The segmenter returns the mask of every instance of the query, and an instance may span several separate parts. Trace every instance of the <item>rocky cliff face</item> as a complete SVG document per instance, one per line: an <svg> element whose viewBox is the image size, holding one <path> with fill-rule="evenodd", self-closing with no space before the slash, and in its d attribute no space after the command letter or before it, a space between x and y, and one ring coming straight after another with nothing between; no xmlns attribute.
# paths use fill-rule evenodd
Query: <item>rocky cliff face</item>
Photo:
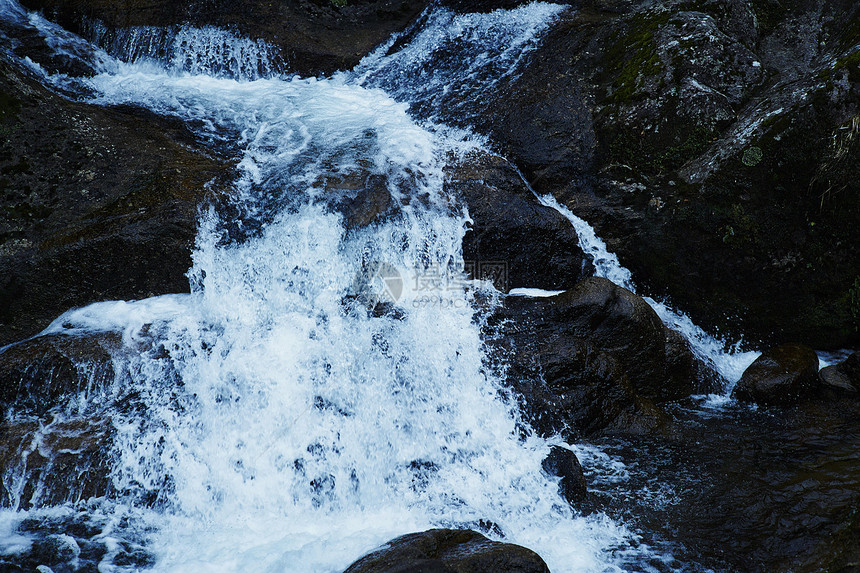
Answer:
<svg viewBox="0 0 860 573"><path fill-rule="evenodd" d="M748 342L798 340L817 347L850 346L858 342L860 281L858 221L860 205L860 83L860 6L853 2L781 2L729 0L664 2L584 2L551 30L522 73L479 123L525 171L538 191L555 195L593 224L648 291L667 296L705 326L734 334L744 333ZM538 109L523 122L519 110Z"/></svg>

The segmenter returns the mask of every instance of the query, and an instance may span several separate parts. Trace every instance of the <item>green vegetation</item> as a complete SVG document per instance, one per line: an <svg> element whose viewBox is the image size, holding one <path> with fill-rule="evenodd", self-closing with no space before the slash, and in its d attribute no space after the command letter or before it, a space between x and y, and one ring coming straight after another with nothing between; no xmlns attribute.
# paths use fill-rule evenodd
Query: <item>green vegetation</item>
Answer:
<svg viewBox="0 0 860 573"><path fill-rule="evenodd" d="M629 31L610 46L606 53L608 71L618 74L613 83L613 93L610 100L614 103L620 104L635 98L642 85L642 78L655 76L665 69L655 49L654 34L669 21L670 16L669 12L637 14L629 21Z"/></svg>
<svg viewBox="0 0 860 573"><path fill-rule="evenodd" d="M345 7L347 4L347 0L330 0L333 5L339 8Z"/></svg>
<svg viewBox="0 0 860 573"><path fill-rule="evenodd" d="M833 70L838 71L844 69L847 71L849 79L852 82L860 83L860 50L857 50L839 59L838 59Z"/></svg>
<svg viewBox="0 0 860 573"><path fill-rule="evenodd" d="M742 158L742 163L748 167L752 167L759 164L763 157L763 153L761 148L756 146L751 146L744 151Z"/></svg>
<svg viewBox="0 0 860 573"><path fill-rule="evenodd" d="M610 145L610 155L614 160L646 171L658 173L678 169L691 159L697 156L707 148L719 135L717 131L703 126L695 126L687 136L679 144L659 149L640 136L626 132L615 137Z"/></svg>
<svg viewBox="0 0 860 573"><path fill-rule="evenodd" d="M766 34L773 30L787 14L790 9L783 5L784 0L751 0L750 4L755 14L758 25L759 33Z"/></svg>

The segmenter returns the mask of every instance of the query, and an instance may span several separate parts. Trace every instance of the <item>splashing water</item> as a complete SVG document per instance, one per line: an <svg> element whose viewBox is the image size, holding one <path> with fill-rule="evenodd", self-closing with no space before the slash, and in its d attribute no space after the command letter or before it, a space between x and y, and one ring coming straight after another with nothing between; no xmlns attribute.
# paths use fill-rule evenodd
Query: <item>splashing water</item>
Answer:
<svg viewBox="0 0 860 573"><path fill-rule="evenodd" d="M98 104L134 104L183 119L202 137L235 150L240 176L231 200L240 207L242 232L214 208L203 210L190 272L191 293L133 302L106 302L68 312L52 324L45 334L121 332L124 351L115 356L116 381L105 393L124 405L113 410L112 510L140 521L138 537L154 554L157 571L340 571L362 554L397 535L436 526L478 527L481 522L541 554L553 571L617 571L636 545L635 536L604 516L579 517L558 494L557 481L540 470L551 443L532 435L488 367L473 297L488 286L463 280L464 288L445 292L457 303L438 308L413 304L419 292L407 286L428 268L462 268L461 245L467 218L442 190L443 158L464 141L415 123L404 91L391 98L392 77L415 62L416 54L432 55L431 38L457 38L459 55L476 85L513 73L519 56L561 8L537 4L481 16L455 17L445 12L431 13L417 39L391 57L377 51L354 73L323 80L226 74L210 63L209 40L185 42L183 50L206 52L190 64L176 65L174 56L125 62L100 54L99 75L77 80ZM348 227L336 206L341 179L355 177L381 179L394 207L386 216L363 228ZM370 308L356 292L357 277L381 260L388 268L388 304ZM424 102L437 101L463 70L457 67L434 78L435 93L419 92ZM24 544L3 515L4 546ZM101 535L117 548L125 534L111 529ZM118 548L104 557L104 570L123 570L110 562ZM190 33L212 38L212 30Z"/></svg>

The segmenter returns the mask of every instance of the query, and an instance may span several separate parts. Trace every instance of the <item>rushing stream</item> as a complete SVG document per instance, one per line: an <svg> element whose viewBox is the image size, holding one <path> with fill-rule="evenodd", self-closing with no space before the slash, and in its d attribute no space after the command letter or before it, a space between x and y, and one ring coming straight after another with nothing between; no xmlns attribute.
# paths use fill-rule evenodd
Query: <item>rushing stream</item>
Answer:
<svg viewBox="0 0 860 573"><path fill-rule="evenodd" d="M34 61L23 62L61 92L102 105L132 104L184 121L200 140L236 157L239 172L228 205L202 209L190 277L191 293L131 302L104 302L68 312L53 323L44 334L121 333L124 352L116 352L112 383L75 397L41 431L43 436L83 420L106 419L112 428L110 495L52 508L39 502L48 484L29 485L26 466L3 476L7 510L0 514L0 551L7 559L48 535L70 555L70 563L99 562L99 570L340 572L366 552L400 534L442 526L477 528L539 552L553 572L686 569L684 565L625 525L630 515L599 509L585 516L571 509L557 492L557 480L541 471L541 462L555 442L532 435L491 369L480 334L483 315L475 301L500 297L489 283L467 280L460 270L467 213L442 191L445 159L486 145L465 128L448 126L436 112L440 105L468 117L470 104L516 67L562 7L538 3L512 10L460 17L440 9L425 15L420 29L399 47L392 38L353 70L324 79L292 77L269 47L214 29L134 29L113 37L93 23L92 35L107 51L95 48L8 0L0 2L0 16L9 24L35 27L61 52L83 57L99 72L90 79L48 74ZM349 227L334 205L351 179L375 177L393 198L394 214L376 225ZM666 307L650 300L666 323L688 335L699 355L732 382L756 355L723 353L724 346ZM632 475L610 452L623 446L609 444L602 448L573 445L600 490ZM544 197L570 218L601 274L632 288L631 280L582 221ZM417 304L416 280L432 269L446 269L461 286L445 291L451 302L442 308Z"/></svg>

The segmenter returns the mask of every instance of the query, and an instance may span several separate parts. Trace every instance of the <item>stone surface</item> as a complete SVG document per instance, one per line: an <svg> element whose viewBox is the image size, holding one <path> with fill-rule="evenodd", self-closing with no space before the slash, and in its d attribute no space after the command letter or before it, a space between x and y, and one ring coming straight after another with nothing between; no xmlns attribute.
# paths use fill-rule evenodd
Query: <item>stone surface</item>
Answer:
<svg viewBox="0 0 860 573"><path fill-rule="evenodd" d="M823 385L828 389L834 390L838 392L853 395L860 393L860 353L855 352L843 361L837 364L822 368L819 372L819 377Z"/></svg>
<svg viewBox="0 0 860 573"><path fill-rule="evenodd" d="M402 30L422 12L428 3L399 0L356 1L302 0L291 2L272 2L257 0L198 0L190 2L176 2L165 0L129 0L122 2L99 0L24 0L23 4L31 9L42 11L47 17L73 32L86 34L93 19L102 22L112 31L132 26L174 26L188 23L197 26L215 26L235 30L241 35L270 42L279 48L282 60L288 70L305 75L329 74L337 70L352 68L361 58L387 39L393 33Z"/></svg>
<svg viewBox="0 0 860 573"><path fill-rule="evenodd" d="M93 336L46 335L23 341L0 349L0 410L21 413L42 415L56 408L66 406L80 394L94 400L113 381L114 372L111 360L111 351L119 345L119 336L111 333Z"/></svg>
<svg viewBox="0 0 860 573"><path fill-rule="evenodd" d="M576 455L570 450L554 445L542 463L542 467L549 475L559 477L559 492L571 505L575 505L585 499L587 495L587 483L584 475L584 471Z"/></svg>
<svg viewBox="0 0 860 573"><path fill-rule="evenodd" d="M734 389L732 395L738 399L764 405L790 405L796 403L802 398L814 392L818 386L818 357L812 349L798 344L785 344L766 351L748 367Z"/></svg>
<svg viewBox="0 0 860 573"><path fill-rule="evenodd" d="M653 431L663 424L664 415L654 404L689 396L695 387L694 380L688 377L689 372L668 361L664 328L656 314L644 300L605 279L591 277L562 294L547 298L507 297L502 308L490 323L496 328L497 339L490 341L510 366L507 372L509 384L522 395L527 415L539 432L550 434L561 431L576 435L616 431L640 433Z"/></svg>
<svg viewBox="0 0 860 573"><path fill-rule="evenodd" d="M386 546L363 557L348 568L344 573L549 573L548 567L536 553L521 546L493 541L474 531L466 530L435 529L424 532L409 534L390 541Z"/></svg>
<svg viewBox="0 0 860 573"><path fill-rule="evenodd" d="M158 294L188 291L187 271L196 230L197 207L219 187L207 188L207 183L226 177L227 160L188 147L193 143L183 127L153 115L129 109L109 109L73 102L53 94L16 68L0 60L0 191L0 346L34 335L67 309L102 300L143 298Z"/></svg>
<svg viewBox="0 0 860 573"><path fill-rule="evenodd" d="M541 205L513 167L500 157L488 155L477 155L468 158L448 168L445 189L466 206L473 221L463 240L463 255L465 260L475 264L475 275L483 276L482 269L491 269L496 263L503 266L502 275L486 273L493 278L497 288L505 292L511 288L527 287L559 290L571 287L594 272L589 260L579 248L577 234L568 220L554 209Z"/></svg>
<svg viewBox="0 0 860 573"><path fill-rule="evenodd" d="M634 275L644 293L668 296L700 325L754 344L794 340L820 348L854 347L860 340L857 278L860 274L860 146L860 54L860 5L850 0L781 2L750 0L688 0L659 3L636 1L588 1L561 16L515 78L499 88L499 98L485 105L477 124L521 168L538 193L551 193L591 224Z"/></svg>

